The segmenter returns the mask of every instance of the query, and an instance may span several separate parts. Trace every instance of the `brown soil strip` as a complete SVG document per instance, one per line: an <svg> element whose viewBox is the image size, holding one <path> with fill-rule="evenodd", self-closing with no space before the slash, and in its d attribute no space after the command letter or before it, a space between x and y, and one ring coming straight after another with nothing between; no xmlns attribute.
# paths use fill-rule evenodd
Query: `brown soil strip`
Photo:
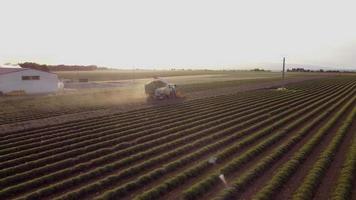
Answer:
<svg viewBox="0 0 356 200"><path fill-rule="evenodd" d="M67 114L53 117L47 117L49 118L31 120L20 122L9 124L0 125L0 135L5 134L11 134L12 132L28 130L29 129L46 127L48 126L62 124L69 122L80 120L84 120L99 117L111 115L137 109L146 108L150 106L146 105L140 104L130 105L131 109L128 107L114 107L110 109L101 109L92 111L75 113L71 114Z"/></svg>
<svg viewBox="0 0 356 200"><path fill-rule="evenodd" d="M243 193L239 195L239 199L251 199L268 181L272 178L279 167L280 167L286 162L306 143L323 124L323 123L324 122L320 123L311 130L310 133L299 142L288 152L280 159L275 163L266 171L264 172L263 176L260 177L255 180L254 181ZM332 112L329 117L327 117L325 121L328 121L331 117L336 111Z"/></svg>
<svg viewBox="0 0 356 200"><path fill-rule="evenodd" d="M240 92L265 89L273 88L277 88L283 85L292 84L292 83L296 83L308 80L313 80L330 77L331 75L327 76L323 76L307 77L296 77L288 79L283 82L284 81L275 81L265 82L255 83L251 83L244 85L239 85L235 87L224 87L216 89L207 90L192 92L186 95L188 99L206 98L207 97L222 95L233 94L239 92Z"/></svg>
<svg viewBox="0 0 356 200"><path fill-rule="evenodd" d="M216 151L215 151L207 154L198 160L184 166L175 171L160 178L142 188L134 192L131 192L129 196L123 199L130 199L150 189L151 189L169 179L170 178L175 176L196 164L198 164L200 161L209 159L212 155L216 153ZM236 153L237 155L242 152L254 145L256 143L262 140L268 136L263 136L265 137L261 138L257 141L252 144L250 144L241 149ZM208 173L212 170L216 170L220 165L215 165L215 166L211 168L206 172ZM231 144L229 145L224 147L225 149L231 146ZM168 199L166 198L164 197L164 199ZM226 163L227 161L223 162ZM126 179L125 182L127 182Z"/></svg>
<svg viewBox="0 0 356 200"><path fill-rule="evenodd" d="M270 147L261 154L257 156L252 160L245 164L237 171L230 175L225 177L228 183L233 181L235 179L240 175L252 167L257 163L264 157L270 153L278 146L287 140L294 135L296 131L300 129L303 125L299 125L299 126L295 128L295 130L283 137L280 141L276 142L273 146ZM208 175L217 169L214 168L205 173L201 176L186 183L182 186L179 187L162 198L163 199L182 199L182 192L184 191L193 185L207 177L204 175ZM201 199L213 199L221 190L225 189L225 185L221 182L213 188L207 193L203 196L202 195ZM220 168L229 162L230 160L227 161L219 165L219 169ZM248 147L252 147L255 145L259 143L260 142L256 142ZM278 130L282 130L284 126L279 129L275 131L274 132L274 133L278 131ZM245 149L246 152L249 149Z"/></svg>
<svg viewBox="0 0 356 200"><path fill-rule="evenodd" d="M77 113L60 115L60 116L49 117L41 119L30 120L26 121L8 124L0 125L0 134L8 134L12 132L25 130L33 128L38 128L47 126L51 125L55 125L78 120L82 120L114 114L144 108L155 106L159 106L178 103L184 101L222 95L233 94L239 92L250 91L278 87L284 84L287 84L301 82L307 80L311 80L318 79L331 76L331 75L326 76L300 77L288 79L283 83L282 81L276 81L264 83L265 82L251 84L247 85L242 85L234 87L222 88L211 90L193 92L186 94L186 98L182 100L170 101L147 102L143 101L128 103L120 105L114 106L112 108L95 110L93 111L85 111Z"/></svg>
<svg viewBox="0 0 356 200"><path fill-rule="evenodd" d="M352 143L352 139L354 134L356 134L355 129L356 131L356 121L354 121L352 125L349 129L339 148L339 149L336 153L333 161L326 172L315 194L314 199L328 199L333 192L335 184L337 180L344 161L345 160L347 151Z"/></svg>
<svg viewBox="0 0 356 200"><path fill-rule="evenodd" d="M216 165L194 179L190 180L182 185L181 185L174 190L170 192L166 195L161 198L164 199L175 199L177 200L182 198L181 193L186 189L205 178L207 174L208 175L213 172L217 170L222 166L223 166L232 160L227 160L222 163L220 163ZM251 148L255 145L264 140L265 138L270 136L272 134L269 134L258 140L253 143L246 146L237 152L236 155L237 156L241 154ZM148 186L147 187L136 192L131 194L133 195L129 198L131 198L141 193L154 187L163 182L158 180L157 183L153 183ZM198 162L199 161L197 161L187 166L183 168L185 169L180 169L176 172L173 172L175 173L170 175L167 179L173 176L182 172ZM202 159L200 160L208 159L211 155L207 155ZM277 129L276 128L275 132L279 130L283 129L284 126ZM250 166L250 162L249 164L242 170L248 169L248 166ZM231 180L231 177L226 177L228 181ZM228 146L224 148L228 148L230 146ZM281 139L284 140L285 138Z"/></svg>
<svg viewBox="0 0 356 200"><path fill-rule="evenodd" d="M275 145L264 151L261 155L257 156L252 160L245 164L239 170L234 173L229 175L230 176L225 176L225 178L228 184L231 182L240 175L249 169L255 164L260 161L263 157L269 154L275 147L283 142L288 138L290 137L289 135L284 137L281 141L277 142ZM162 197L162 199L183 199L182 192L189 188L193 185L204 179L212 173L218 169L216 166L199 177L192 180L191 180L183 185L172 191L168 194L167 195ZM207 193L203 196L202 195L200 199L213 199L221 190L225 189L225 185L221 182L213 188ZM219 165L219 168L227 164L230 160L227 161ZM249 149L245 149L245 151L249 150L250 148ZM252 146L248 146L252 148L254 147Z"/></svg>
<svg viewBox="0 0 356 200"><path fill-rule="evenodd" d="M355 184L356 180L354 180L352 194L351 195L351 199L355 200L356 198L356 182Z"/></svg>
<svg viewBox="0 0 356 200"><path fill-rule="evenodd" d="M313 165L318 158L320 154L327 146L330 142L340 126L347 116L351 109L345 113L342 117L338 119L337 123L329 130L327 134L320 143L311 153L304 162L297 170L295 174L289 179L274 197L274 199L278 200L279 199L281 200L290 199L292 194L298 188Z"/></svg>

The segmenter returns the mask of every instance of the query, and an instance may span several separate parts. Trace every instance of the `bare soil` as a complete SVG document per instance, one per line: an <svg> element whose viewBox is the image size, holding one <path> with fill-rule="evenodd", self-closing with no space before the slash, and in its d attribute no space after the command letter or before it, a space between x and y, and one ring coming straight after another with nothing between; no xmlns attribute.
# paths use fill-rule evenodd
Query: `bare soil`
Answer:
<svg viewBox="0 0 356 200"><path fill-rule="evenodd" d="M166 101L147 102L145 98L141 98L135 99L129 102L124 103L124 102L106 109L102 109L90 111L79 112L77 113L67 114L39 119L24 121L8 124L0 125L0 134L8 134L12 132L47 126L52 125L60 124L72 121L89 119L94 117L98 117L108 115L144 108L155 106L160 106L170 104L174 104L195 99L205 98L209 97L229 94L233 94L239 92L258 90L262 89L275 88L287 84L301 82L307 80L318 79L322 76L313 76L311 77L297 77L289 79L282 81L263 82L244 85L234 87L222 88L193 92L185 94L183 99Z"/></svg>
<svg viewBox="0 0 356 200"><path fill-rule="evenodd" d="M317 159L324 149L328 146L334 135L348 114L350 112L346 112L342 117L338 119L337 123L327 132L327 134L311 153L309 155L306 160L305 160L301 166L299 166L297 170L293 175L284 185L274 197L276 200L279 199L281 200L290 199L293 194L303 181L305 177Z"/></svg>
<svg viewBox="0 0 356 200"><path fill-rule="evenodd" d="M270 180L274 175L279 167L280 167L285 163L290 160L291 157L306 143L309 139L313 137L313 135L323 124L324 123L320 123L313 128L312 129L309 134L300 141L288 152L280 159L271 166L262 176L258 178L241 194L239 196L240 199L250 199ZM335 111L325 120L327 121L336 111ZM283 190L288 190L288 187ZM287 194L289 193L284 193Z"/></svg>
<svg viewBox="0 0 356 200"><path fill-rule="evenodd" d="M346 154L353 141L352 139L356 133L355 131L356 129L356 121L354 121L352 125L349 129L338 150L334 156L334 159L325 174L315 194L314 199L329 199L330 195L334 192L333 191L335 185L335 181L337 180L344 161L346 157Z"/></svg>
<svg viewBox="0 0 356 200"><path fill-rule="evenodd" d="M195 178L190 180L176 188L175 190L171 191L166 195L161 198L163 199L182 199L182 192L189 187L205 178L207 174L213 173L221 167L228 163L231 160L225 160L225 161L213 166ZM235 174L230 175L229 177L225 177L228 182L232 180L237 176L254 164L259 161L260 158L262 158L277 145L281 143L291 136L293 134L289 134L285 136L278 142L263 153L263 155L258 156L254 159L246 164ZM282 129L286 126L282 126L274 131L274 132L261 138L254 142L244 147L237 152L236 155L237 156L241 154L251 148L255 145L262 141L267 137L271 135L277 131ZM223 184L219 184L216 188L209 190L212 191L206 194L208 195L203 196L202 199L209 199L216 195L219 191L225 187ZM132 197L141 193L147 190L156 186L161 183L163 183L158 180L153 183L144 188L139 190L136 192L132 192ZM190 167L185 167L179 170L173 174L169 175L168 179L176 174L180 173ZM205 160L212 155L203 156ZM229 146L225 147L226 148Z"/></svg>

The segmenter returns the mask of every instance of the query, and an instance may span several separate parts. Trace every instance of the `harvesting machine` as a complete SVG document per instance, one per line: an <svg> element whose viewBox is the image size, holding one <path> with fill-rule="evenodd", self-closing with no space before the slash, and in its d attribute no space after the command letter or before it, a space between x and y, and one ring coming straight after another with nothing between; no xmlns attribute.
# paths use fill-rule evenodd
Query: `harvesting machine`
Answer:
<svg viewBox="0 0 356 200"><path fill-rule="evenodd" d="M169 83L161 79L155 78L154 80L145 85L145 92L149 99L159 100L168 99L173 99L177 98L176 87L176 85L174 84Z"/></svg>

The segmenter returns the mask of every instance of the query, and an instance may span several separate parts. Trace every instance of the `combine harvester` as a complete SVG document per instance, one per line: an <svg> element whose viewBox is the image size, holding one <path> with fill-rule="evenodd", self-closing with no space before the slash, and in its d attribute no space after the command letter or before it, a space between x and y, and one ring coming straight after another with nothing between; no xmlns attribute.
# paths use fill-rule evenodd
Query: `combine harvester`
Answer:
<svg viewBox="0 0 356 200"><path fill-rule="evenodd" d="M178 94L177 96L176 85L174 84L168 83L168 82L158 78L155 78L154 80L145 85L145 92L148 97L149 100L158 100L173 99L180 98Z"/></svg>

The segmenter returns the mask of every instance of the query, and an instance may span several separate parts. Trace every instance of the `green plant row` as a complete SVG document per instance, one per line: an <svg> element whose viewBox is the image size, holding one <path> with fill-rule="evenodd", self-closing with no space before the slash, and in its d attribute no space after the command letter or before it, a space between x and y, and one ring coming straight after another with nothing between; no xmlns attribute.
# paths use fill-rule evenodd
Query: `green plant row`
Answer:
<svg viewBox="0 0 356 200"><path fill-rule="evenodd" d="M1 163L0 165L3 169L8 166L7 163L15 162L14 164L31 161L30 158L36 155L37 151L40 152L37 157L43 158L47 155L52 155L61 152L57 147L57 146L65 148L66 150L78 148L87 147L92 144L97 144L95 148L99 148L99 142L102 141L113 139L119 140L123 142L135 139L135 136L146 135L153 132L157 131L157 129L152 130L148 129L140 132L136 129L132 129L128 131L118 132L114 129L109 131L103 132L94 132L94 135L90 135L90 136L80 133L77 135L83 135L85 136L74 139L70 141L62 141L66 139L66 135L56 139L62 142L57 143L53 143L56 141L47 141L52 144L45 146L41 146L41 148L34 152L33 153L34 149L28 150L22 153L26 154L21 156L21 151L16 151L16 155L17 159L13 160L8 160L10 159L6 157L2 158L9 161ZM222 110L214 107L214 108L204 112L200 112L196 115L193 115L200 118L190 118L184 121L177 119L178 123L169 124L169 126L162 126L166 131L170 127L175 127L179 124L183 124L189 122L200 119L204 119L204 117L215 116L211 113L214 111L217 111L216 115L217 114L225 112L228 110L227 108ZM107 143L101 143L101 147L107 147ZM51 149L50 146L54 146L55 145L54 150L53 148L54 153L51 153ZM43 152L42 149L47 147L47 151ZM243 107L242 110L246 110L246 107ZM73 144L73 142L78 142L77 144ZM135 134L128 134L128 132L133 133ZM25 156L29 154L31 157ZM66 144L71 146L66 147ZM227 107L230 105L224 105ZM233 107L237 107L234 104ZM24 157L24 159L20 158Z"/></svg>
<svg viewBox="0 0 356 200"><path fill-rule="evenodd" d="M132 126L126 126L127 124L120 123L120 121L116 121L113 126L106 126L104 122L100 126L100 128L94 129L92 128L85 131L77 130L79 129L75 128L70 132L74 132L73 137L83 136L87 136L91 133L97 133L99 132L103 134L106 133L110 133L114 131L119 132L117 131L131 130L126 132L126 134L132 133L132 131L135 127L143 131L143 127L155 127L155 123L159 122L168 124L171 122L175 122L181 120L179 119L184 119L185 116L190 113L195 113L205 111L214 107L219 107L223 104L228 104L226 103L235 104L237 103L242 105L243 103L247 104L251 103L251 99L240 102L235 99L230 97L230 99L226 99L217 105L213 104L207 104L198 110L194 107L190 108L186 108L186 110L170 111L173 113L166 113L158 114L158 120L156 116L154 121L147 121L151 118L144 118L143 122L132 121L128 124ZM31 143L26 146L22 146L16 145L14 149L17 151L21 150L21 148L28 148L36 146L37 144L41 144L41 146L48 144L53 144L53 140L47 140L44 138L49 136L47 134L43 137L41 136L42 143L35 143ZM61 141L63 138L67 139L71 138L71 134L66 133L63 137L63 133L57 136L57 141ZM11 149L5 149L4 146L1 154L8 154ZM24 141L23 137L20 141ZM256 99L253 100L257 101ZM165 116L168 115L169 117Z"/></svg>
<svg viewBox="0 0 356 200"><path fill-rule="evenodd" d="M342 116L342 115L353 103L355 99L355 96L347 103L333 116L331 120L326 123L323 127L319 129L315 135L302 147L298 151L298 152L294 154L292 158L281 167L277 171L271 180L259 191L254 198L254 200L260 199L271 199L273 194L275 194L278 190L293 174L302 163L309 154L320 142L326 134L329 129L335 124L338 118Z"/></svg>
<svg viewBox="0 0 356 200"><path fill-rule="evenodd" d="M14 146L19 146L17 145L22 144L18 142L26 141L26 139L33 139L33 136L41 137L43 140L47 138L58 135L62 135L61 133L65 131L70 132L78 132L94 130L101 131L108 130L107 126L108 127L113 126L113 127L117 126L119 121L120 126L125 126L135 124L143 120L157 116L169 117L173 114L177 115L185 111L189 111L194 110L203 109L210 106L218 106L220 102L225 102L232 101L236 102L240 98L242 102L246 102L254 98L252 97L246 98L230 97L219 101L215 100L207 100L206 102L202 102L198 104L194 102L190 104L184 104L185 106L178 104L176 108L172 108L168 110L158 111L153 112L155 113L149 113L144 112L140 114L132 114L128 116L124 113L123 116L109 118L105 116L105 120L94 121L90 120L85 120L84 127L82 124L81 126L77 125L74 127L70 125L65 124L64 128L59 128L49 131L42 130L39 134L31 134L26 137L22 137L12 138L12 140L5 140L6 145L2 146L2 149L6 148L6 146L12 145L11 143L15 141Z"/></svg>
<svg viewBox="0 0 356 200"><path fill-rule="evenodd" d="M251 149L250 149L239 156L235 159L231 161L226 165L219 170L221 172L212 174L203 180L184 191L183 195L184 199L191 200L196 199L207 192L210 189L216 185L220 181L218 175L223 174L227 176L238 169L244 164L253 158L278 141L288 133L293 130L298 126L302 124L308 120L316 114L318 114L321 110L330 105L334 101L330 101L325 103L325 104L300 118L290 124L285 128L279 131L272 136L263 141Z"/></svg>
<svg viewBox="0 0 356 200"><path fill-rule="evenodd" d="M8 190L11 191L18 190L15 188L23 188L21 189L25 188L21 186L30 185L34 183L30 183L28 184L23 184L16 186L11 189ZM54 177L61 178L63 177L63 173L57 172L59 173L55 173L57 174L52 176L46 176L50 179L52 178L55 179ZM76 168L78 172L83 170L79 168L79 167L83 167L83 165L81 165L78 167ZM73 174L69 172L74 172L70 169L68 169L64 171L68 172L66 174L68 173ZM99 162L91 162L93 163L93 164L89 166L94 166ZM32 181L32 182L36 181L41 183L42 182L44 181L40 179L41 180L36 180ZM33 185L30 187L34 187ZM30 172L33 173L33 172L34 171ZM45 172L46 171L42 172L45 173ZM48 179L47 182L49 181ZM260 118L259 120L261 120Z"/></svg>
<svg viewBox="0 0 356 200"><path fill-rule="evenodd" d="M155 170L148 175L140 178L137 182L147 181L151 181L153 176L155 178L157 173L160 174L164 172L164 174L174 170L193 160L195 160L209 152L218 148L224 147L228 143L235 141L237 136L240 137L247 134L247 133L257 129L257 127L262 127L261 123L260 123L249 129L249 131L245 130L240 132L240 134L233 135L232 137L227 138L220 142L209 145L201 150L194 153L186 156L174 162L169 164L163 169L162 168ZM68 198L71 196L75 196L75 198L83 198L82 195L86 195L93 192L96 192L96 190L101 189L103 185L110 186L114 181L116 182L123 179L126 176L122 175L128 172L124 172L117 175L107 177L107 178L102 181L96 182L95 184L87 186L81 189L76 192L70 193L64 198ZM131 174L135 174L148 167L144 164L151 162L149 161L142 164L135 168L127 169L130 171L136 168ZM287 115L287 112L285 112L284 115L280 115L271 119L267 120L264 124L269 123L274 120L280 119ZM135 187L141 184L131 184L129 183L124 186L131 187ZM302 106L292 109L296 110ZM97 184L101 185L98 189ZM165 154L160 157L161 158L165 155L169 156ZM191 145L195 146L194 144Z"/></svg>
<svg viewBox="0 0 356 200"><path fill-rule="evenodd" d="M303 182L295 192L292 198L296 200L301 200L312 199L313 196L316 189L320 183L326 171L329 167L334 158L336 152L344 138L348 130L351 126L354 121L356 114L356 108L355 106L334 136L330 143L318 158L318 159L307 174Z"/></svg>
<svg viewBox="0 0 356 200"><path fill-rule="evenodd" d="M176 109L183 109L187 107L192 107L201 105L203 106L210 102L220 103L219 102L226 99L219 97L209 97L211 98L193 100L191 101L173 105L168 105L160 107L139 109L137 110L101 117L96 117L89 119L72 121L68 123L55 125L49 126L51 127L38 128L22 131L17 132L10 134L5 135L0 138L2 138L1 145L11 143L11 139L22 139L31 138L36 135L37 137L50 135L52 133L60 133L66 131L70 131L74 129L81 131L82 130L90 130L98 127L100 128L102 124L109 125L115 123L119 121L127 122L131 121L135 119L142 119L154 116L158 114L165 113L169 112ZM263 93L258 91L256 94L248 95L244 94L240 96L232 95L229 97L232 98L244 100L248 98L252 98L256 95ZM268 92L263 92L264 94Z"/></svg>
<svg viewBox="0 0 356 200"><path fill-rule="evenodd" d="M103 153L116 152L121 149L116 147L110 149L111 151L107 148L103 150L97 150L103 145L100 143L94 143L90 146L86 146L86 148L72 151L76 154L64 154L63 156L59 155L53 156L58 160L62 160L62 164L65 158L71 157L85 153L89 153L90 150L96 150L97 154L96 152L93 156L95 159L99 155L105 155ZM196 127L191 131L196 131L207 128L210 124L206 123L210 120L211 125L217 125L223 120L230 120L245 115L249 116L248 111L239 113L238 111L233 111L238 113L233 114L233 112L223 113L229 117L221 118L221 120L217 121L221 116L218 115L213 118L207 118L203 120L195 122L194 125L201 124L201 125ZM16 167L0 171L4 174L12 174L22 172L18 170L26 171L30 170L31 167L44 165L44 164L48 165L52 161L52 157L48 159L42 159L38 162L31 162L21 166L16 166ZM182 131L185 127L189 127L189 124L176 127L162 131L165 134L156 133L161 137L170 134L169 137L172 138L174 137L173 133L176 131ZM134 142L139 144L152 137L150 136L144 136L147 134L143 134L143 138ZM112 145L116 141L122 141L118 139L114 140L105 142L103 143L107 146ZM259 108L254 108L249 110L251 111L254 110L255 112ZM124 146L130 146L130 144L132 148L132 143L128 143ZM181 133L174 138L181 137ZM163 142L163 138L161 138L161 142ZM30 174L34 175L33 173Z"/></svg>
<svg viewBox="0 0 356 200"><path fill-rule="evenodd" d="M3 168L14 166L18 164L35 160L36 158L40 158L42 159L47 156L50 155L59 154L57 153L64 152L60 149L64 149L67 151L71 149L86 147L86 150L90 150L88 145L92 144L96 144L95 147L96 149L100 148L99 144L102 147L106 147L111 144L110 140L106 142L99 143L101 140L101 138L105 139L105 137L99 137L99 138L91 140L85 140L81 142L76 145L72 144L68 147L59 148L52 150L29 156L22 158L23 157L16 159L1 163L0 166ZM139 133L129 135L125 137L126 136L120 137L115 134L111 136L107 136L110 138L108 139L114 138L114 139L122 141L122 142L127 141L132 141L138 137L139 136L143 135L147 135L150 133L146 132L137 132ZM219 112L215 113L215 118L218 119L223 116L216 116L217 114L222 113L229 114L224 110L219 110ZM204 123L204 121L202 120L198 120L194 118L188 121L195 121L195 123ZM249 107L244 107L241 111L249 109L258 106L257 103L256 105L248 106ZM205 121L207 120L208 115L204 117L203 113L200 113ZM155 134L151 136L153 138L161 135ZM166 130L173 131L168 127L163 128ZM271 100L269 101L264 102L267 103L275 101L276 100ZM258 105L263 105L263 102L260 104ZM173 125L177 126L177 123ZM46 164L48 164L48 161L46 161Z"/></svg>
<svg viewBox="0 0 356 200"><path fill-rule="evenodd" d="M66 127L69 129L74 128L78 129L78 124L82 123L86 122L84 121L91 122L84 124L87 126L83 126L81 127L86 127L93 124L90 123L98 121L99 120L95 118L90 120L91 119L86 120L78 121L67 123L66 122ZM35 129L34 131L36 131L40 133L45 131L46 130L50 129L51 130L61 130L59 126L61 125L55 125L57 126L52 126L48 128ZM146 108L147 109L141 109L140 115L144 115L150 111L152 111L152 109L150 110ZM100 121L105 122L109 121L110 118L108 117L101 117ZM130 117L125 115L128 115L125 113L126 114L120 114L120 116L123 115L125 118L126 119ZM239 93L238 97L242 96L240 95L243 94L244 96L248 96L244 94L247 92L244 93ZM138 111L131 111L127 113L131 113L136 112ZM14 134L8 135L12 137L16 134ZM194 102L197 101L202 100L200 99L196 100L194 100ZM155 110L159 110L161 108L155 108ZM258 94L262 93L263 92L259 91ZM70 125L74 125L74 127L70 127ZM48 133L43 136L49 135ZM188 102L191 104L192 100L191 102ZM176 106L180 106L180 104ZM209 98L210 99L214 97ZM255 91L254 93L256 93ZM215 96L214 98L216 98ZM165 107L167 107L166 105ZM6 143L8 143L7 141ZM33 132L32 133L33 135ZM31 135L30 136L31 138Z"/></svg>
<svg viewBox="0 0 356 200"><path fill-rule="evenodd" d="M337 181L333 191L330 197L330 199L335 200L340 200L351 199L351 195L353 191L354 183L355 185L356 173L356 134L354 133L352 144L349 148L347 154Z"/></svg>
<svg viewBox="0 0 356 200"><path fill-rule="evenodd" d="M203 163L194 168L195 167L189 168L192 170L187 170L180 176L178 176L169 180L161 185L162 186L163 184L163 187L158 186L157 190L149 191L146 193L152 194L156 193L157 191L165 188L164 184L165 185L172 183L176 183L180 182L185 179L184 178L188 179L190 177L185 175L190 174L194 172L192 171L201 173L202 171L201 169L204 169L204 167L208 167L210 165L206 165L204 161ZM238 143L239 145L234 146L226 150L222 153L221 153L219 158L218 156L218 161L228 157L229 154L234 154L232 153L245 145L247 145L257 139L259 138L257 137L250 136L249 140L244 140L244 142ZM260 132L259 136L262 136L277 127L273 125L269 127L271 128L269 129L264 129L264 131ZM288 118L281 121L280 123L286 122L292 118ZM301 105L300 107L296 107L296 111L297 110L301 108L306 105ZM277 121L276 120L278 119L273 120L273 118L271 122ZM195 168L199 168L200 170L195 170ZM162 191L157 192L161 193ZM117 195L114 196L118 197ZM289 115L288 111L287 112ZM178 182L176 181L179 180ZM121 195L120 193L119 196Z"/></svg>
<svg viewBox="0 0 356 200"><path fill-rule="evenodd" d="M66 124L66 125L68 129L75 128L77 129L78 128L78 124L83 123L87 126L81 126L83 127L87 127L91 123L94 122L98 121L98 119L94 118L95 119L78 121L67 123ZM140 115L144 115L147 113L152 112L153 109L147 108L145 109L141 109L140 111L131 111L127 113L131 114L131 112L133 116L137 115L138 112L140 112ZM45 128L37 129L33 130L41 133L48 129L53 130L57 130L59 129L61 125L55 125L57 126L52 126L49 128ZM198 99L196 100L190 101L189 104L192 104L192 102L206 102L206 100ZM109 121L110 117L100 117L104 119L105 120L100 119L100 121L105 121L103 122ZM126 114L120 114L121 117L123 115L125 119L129 118L128 114L124 113ZM243 96L248 96L246 93L239 93L238 97L239 97L243 94ZM217 99L218 97L211 97L207 99ZM224 97L219 97L221 99L225 99L226 96L222 96ZM155 108L154 111L162 109L160 108ZM174 105L174 107L177 107L181 105L181 104L177 105ZM263 92L261 91L260 91L256 94L260 94ZM70 125L76 125L73 127L69 126ZM13 137L14 133L9 136ZM85 124L86 121L90 123L86 123ZM164 108L167 107L169 106L165 106ZM305 89L307 88L303 88L301 89ZM255 93L257 92L253 92L253 94ZM48 135L48 134L49 133L45 134Z"/></svg>
<svg viewBox="0 0 356 200"><path fill-rule="evenodd" d="M58 110L50 112L36 111L31 111L31 115L26 115L22 116L17 112L8 113L1 115L0 121L0 125L6 124L19 122L31 120L57 116L67 114L72 114L87 111L96 110L106 108L103 106L96 106L90 109L77 108L71 109Z"/></svg>
<svg viewBox="0 0 356 200"><path fill-rule="evenodd" d="M31 143L22 145L17 144L17 145L10 148L3 147L1 151L0 150L0 155L5 155L14 152L18 152L22 150L31 148L36 147L40 144L42 148L47 148L43 146L50 144L51 146L55 145L53 143L61 141L64 139L68 139L81 137L83 138L78 140L86 139L82 137L86 137L89 139L96 137L87 133L99 133L106 134L114 132L112 131L118 132L128 130L126 134L132 133L133 130L137 131L144 130L144 127L150 128L157 127L156 123L168 123L175 122L185 118L186 115L193 114L199 112L209 112L210 107L208 106L212 104L207 104L202 108L198 107L198 109L190 108L174 110L168 113L163 113L157 117L153 120L147 121L151 118L145 118L146 120L139 119L137 120L132 120L128 123L124 124L117 121L110 126L104 124L100 124L98 129L94 129L92 128L85 131L81 131L76 129L73 130L74 136L70 137L70 134L61 135L53 140L46 140L41 137L41 141L31 142L33 139L29 141ZM229 103L232 105L235 103L234 99L230 99ZM214 107L222 107L220 105ZM25 141L22 138L21 141ZM13 156L16 157L16 155Z"/></svg>
<svg viewBox="0 0 356 200"><path fill-rule="evenodd" d="M309 134L313 127L322 122L336 109L341 106L345 99L344 97L337 103L333 105L328 109L323 112L309 123L303 127L293 136L285 142L277 147L275 150L260 161L251 169L250 169L243 174L239 176L239 178L233 182L231 187L225 190L219 195L217 199L222 200L222 199L226 200L235 199L238 194L244 191L248 186L250 184L257 178L264 173L264 171L268 169L272 164L276 162L295 145L302 140L305 136Z"/></svg>
<svg viewBox="0 0 356 200"><path fill-rule="evenodd" d="M95 108L98 109L104 109L108 107L97 107L99 108ZM73 110L69 110L71 111L67 113L73 113ZM78 112L82 110L77 110L79 111L75 111ZM83 109L83 111L84 111L84 110ZM57 110L57 112L58 112L58 111ZM47 117L48 117L48 116L47 115Z"/></svg>
<svg viewBox="0 0 356 200"><path fill-rule="evenodd" d="M127 138L123 137L125 138L121 138L122 141L124 139L131 140L135 139L130 136L125 137ZM30 160L24 160L18 159L19 163L21 161L26 161L26 162ZM245 109L250 108L254 106L250 106L248 107L244 107L246 108L242 110L247 110ZM142 133L139 134L143 135L141 134L146 135L149 133L145 132L144 131L144 134ZM114 138L118 139L118 137L116 134ZM47 154L43 153L39 155L41 155L42 156ZM88 145L88 143L85 143L86 148ZM75 145L72 145L70 146L74 148ZM108 145L104 143L103 143L102 145ZM96 148L99 147L97 144ZM164 128L167 130L168 130L168 128ZM3 164L3 165L7 163L6 162L4 163ZM139 135L137 134L139 133L135 134L135 135ZM84 142L88 142L90 141L86 141ZM84 146L80 146L78 147L82 147ZM29 159L28 157L25 158ZM95 142L97 142L96 140Z"/></svg>
<svg viewBox="0 0 356 200"><path fill-rule="evenodd" d="M188 133L188 137L176 142L166 144L159 148L155 148L151 150L146 153L132 157L132 156L127 159L109 165L104 168L106 169L113 170L113 169L122 167L122 165L127 164L133 161L137 158L144 158L153 152L158 153L164 151L166 148L175 149L176 144L186 144L194 139L199 138L207 134L212 133L230 126L237 123L234 119L235 123L230 122L226 122L223 124L219 125L219 127L215 127L209 128L201 133L197 134L189 135L195 132ZM239 124L219 132L219 134L215 134L206 139L202 138L202 139L194 143L194 145L190 145L186 148L191 151L193 147L194 148L205 145L206 143L211 142L225 135L231 134L235 130L242 127L255 123L261 120L267 116L263 115L259 117L249 120L241 124ZM59 184L57 188L64 187L68 187L68 185L72 185L73 181L76 182L81 182L87 179L94 179L93 175L98 175L95 173L91 172L86 174L79 177L74 178ZM251 116L246 116L238 120L241 122L243 118L247 119ZM171 156L167 156L167 158L172 158ZM82 167L81 167L78 168L80 171ZM109 173L111 171L105 170ZM261 110L262 112L265 110Z"/></svg>
<svg viewBox="0 0 356 200"><path fill-rule="evenodd" d="M295 113L288 111L286 112L290 113L294 113L278 121L256 133L253 134L236 144L226 149L217 155L217 161L221 160L225 160L231 156L236 152L243 147L256 141L267 134L271 133L279 127L288 122L295 119L297 117L315 107L326 102L328 98L324 98L306 107L304 104L301 104L300 107L294 107L299 111ZM176 187L178 183L181 184L185 181L192 177L191 175L193 171L196 176L204 171L202 166L208 167L212 165L206 165L206 161L204 161L199 164L194 167L194 166L183 172L175 177L174 177L154 188L144 193L137 198L141 200L146 199L154 199L167 192L174 188L172 185ZM209 179L208 184L213 180ZM201 170L195 170L195 168L199 168ZM159 196L155 195L159 194Z"/></svg>

